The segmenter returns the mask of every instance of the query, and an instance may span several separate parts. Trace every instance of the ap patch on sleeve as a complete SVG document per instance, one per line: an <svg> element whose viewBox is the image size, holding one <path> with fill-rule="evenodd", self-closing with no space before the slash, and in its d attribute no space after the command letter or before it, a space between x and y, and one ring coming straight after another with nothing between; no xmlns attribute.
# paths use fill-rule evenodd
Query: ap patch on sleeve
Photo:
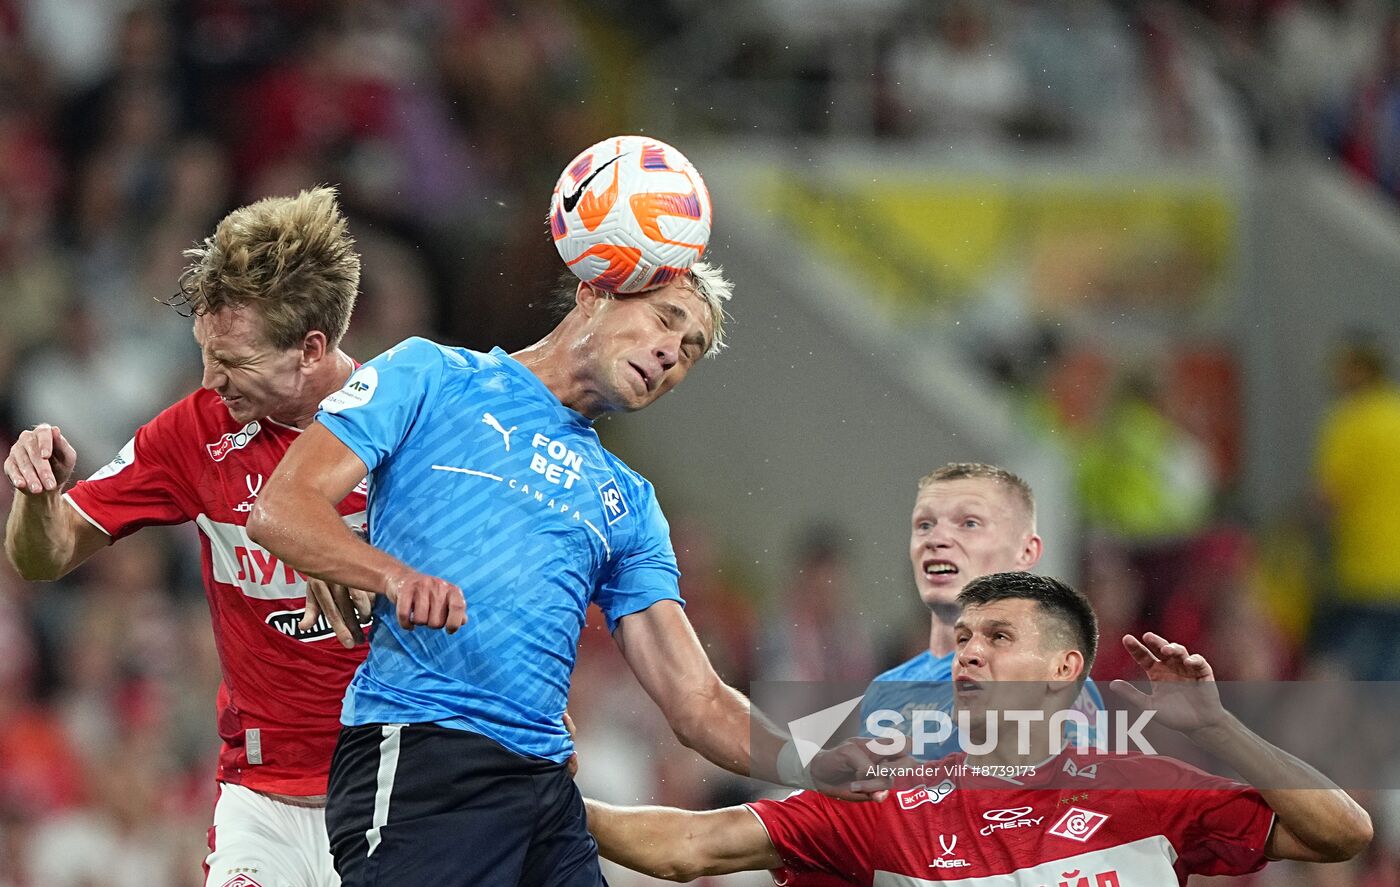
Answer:
<svg viewBox="0 0 1400 887"><path fill-rule="evenodd" d="M320 404L320 408L331 414L336 414L346 409L362 406L370 402L378 386L378 371L372 366L364 366L354 373L347 382L344 387L325 398Z"/></svg>

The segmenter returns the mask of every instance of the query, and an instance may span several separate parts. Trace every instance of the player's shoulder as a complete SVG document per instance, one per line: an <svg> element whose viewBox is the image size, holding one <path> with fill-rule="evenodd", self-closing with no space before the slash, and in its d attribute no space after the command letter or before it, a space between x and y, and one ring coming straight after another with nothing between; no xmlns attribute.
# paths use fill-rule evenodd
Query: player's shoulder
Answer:
<svg viewBox="0 0 1400 887"><path fill-rule="evenodd" d="M619 457L604 447L600 447L604 460L609 471L618 484L626 491L643 498L655 499L655 489L649 480Z"/></svg>
<svg viewBox="0 0 1400 887"><path fill-rule="evenodd" d="M146 426L148 431L158 434L162 440L201 437L210 432L217 434L234 431L244 427L233 419L219 395L210 390L199 388L171 404L156 415Z"/></svg>
<svg viewBox="0 0 1400 887"><path fill-rule="evenodd" d="M951 657L936 657L927 649L919 654L875 677L873 683L936 681L949 679L951 675Z"/></svg>
<svg viewBox="0 0 1400 887"><path fill-rule="evenodd" d="M1138 751L1104 751L1092 747L1082 751L1071 748L1061 754L1058 770L1072 777L1093 780L1099 788L1111 788L1151 790L1184 788L1211 782L1215 779L1194 766L1166 755L1148 754Z"/></svg>
<svg viewBox="0 0 1400 887"><path fill-rule="evenodd" d="M481 355L464 348L458 348L442 344L420 336L412 336L389 348L371 360L367 365L377 366L382 369L417 368L446 364L465 365L475 365L472 356L480 359Z"/></svg>

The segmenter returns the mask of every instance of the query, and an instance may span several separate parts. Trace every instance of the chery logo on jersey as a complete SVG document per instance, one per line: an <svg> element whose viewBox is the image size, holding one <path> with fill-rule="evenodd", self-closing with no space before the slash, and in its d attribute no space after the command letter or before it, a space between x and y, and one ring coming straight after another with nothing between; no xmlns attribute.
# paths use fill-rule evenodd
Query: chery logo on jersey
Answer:
<svg viewBox="0 0 1400 887"><path fill-rule="evenodd" d="M946 780L932 787L920 786L899 792L897 796L901 809L910 810L925 804L935 804L939 803L955 790L955 784L950 780Z"/></svg>
<svg viewBox="0 0 1400 887"><path fill-rule="evenodd" d="M629 513L629 509L619 489L615 479L611 479L598 488L607 519L607 523L611 526L624 517Z"/></svg>
<svg viewBox="0 0 1400 887"><path fill-rule="evenodd" d="M1087 842L1108 819L1108 815L1078 807L1071 807L1054 826L1049 829L1049 834L1081 842Z"/></svg>
<svg viewBox="0 0 1400 887"><path fill-rule="evenodd" d="M205 445L211 460L221 463L231 452L247 447L261 429L260 423L255 419L237 432L226 433L216 442Z"/></svg>
<svg viewBox="0 0 1400 887"><path fill-rule="evenodd" d="M990 810L983 813L983 818L989 823L980 830L981 836L989 836L997 830L1014 829L1039 826L1045 817L1030 817L1033 807L1024 807Z"/></svg>

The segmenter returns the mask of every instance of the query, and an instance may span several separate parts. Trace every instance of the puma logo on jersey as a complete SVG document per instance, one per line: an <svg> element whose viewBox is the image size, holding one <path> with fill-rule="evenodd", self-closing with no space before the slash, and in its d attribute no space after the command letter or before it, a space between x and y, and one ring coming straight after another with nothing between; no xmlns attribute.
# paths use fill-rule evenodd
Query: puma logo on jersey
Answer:
<svg viewBox="0 0 1400 887"><path fill-rule="evenodd" d="M482 422L493 429L503 437L504 447L508 453L510 450L510 436L519 426L512 426L508 429L503 428L499 421L489 412L483 415Z"/></svg>

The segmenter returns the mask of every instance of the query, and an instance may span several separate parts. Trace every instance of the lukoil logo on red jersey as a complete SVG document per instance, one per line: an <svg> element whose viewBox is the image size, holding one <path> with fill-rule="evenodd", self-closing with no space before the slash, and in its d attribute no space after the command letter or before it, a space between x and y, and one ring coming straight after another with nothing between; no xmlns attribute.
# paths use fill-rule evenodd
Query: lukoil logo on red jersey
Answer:
<svg viewBox="0 0 1400 887"><path fill-rule="evenodd" d="M194 522L208 539L213 577L216 582L234 586L248 597L260 600L286 600L305 598L305 578L301 573L249 539L243 525L211 520L207 515L200 514ZM353 529L364 523L364 512L343 516L344 521Z"/></svg>
<svg viewBox="0 0 1400 887"><path fill-rule="evenodd" d="M1071 807L1049 831L1049 834L1081 842L1087 842L1108 819L1108 815L1078 807Z"/></svg>
<svg viewBox="0 0 1400 887"><path fill-rule="evenodd" d="M216 462L222 462L232 451L245 448L259 432L261 428L259 421L255 420L246 425L237 432L225 433L218 441L206 445L207 452L212 460Z"/></svg>

